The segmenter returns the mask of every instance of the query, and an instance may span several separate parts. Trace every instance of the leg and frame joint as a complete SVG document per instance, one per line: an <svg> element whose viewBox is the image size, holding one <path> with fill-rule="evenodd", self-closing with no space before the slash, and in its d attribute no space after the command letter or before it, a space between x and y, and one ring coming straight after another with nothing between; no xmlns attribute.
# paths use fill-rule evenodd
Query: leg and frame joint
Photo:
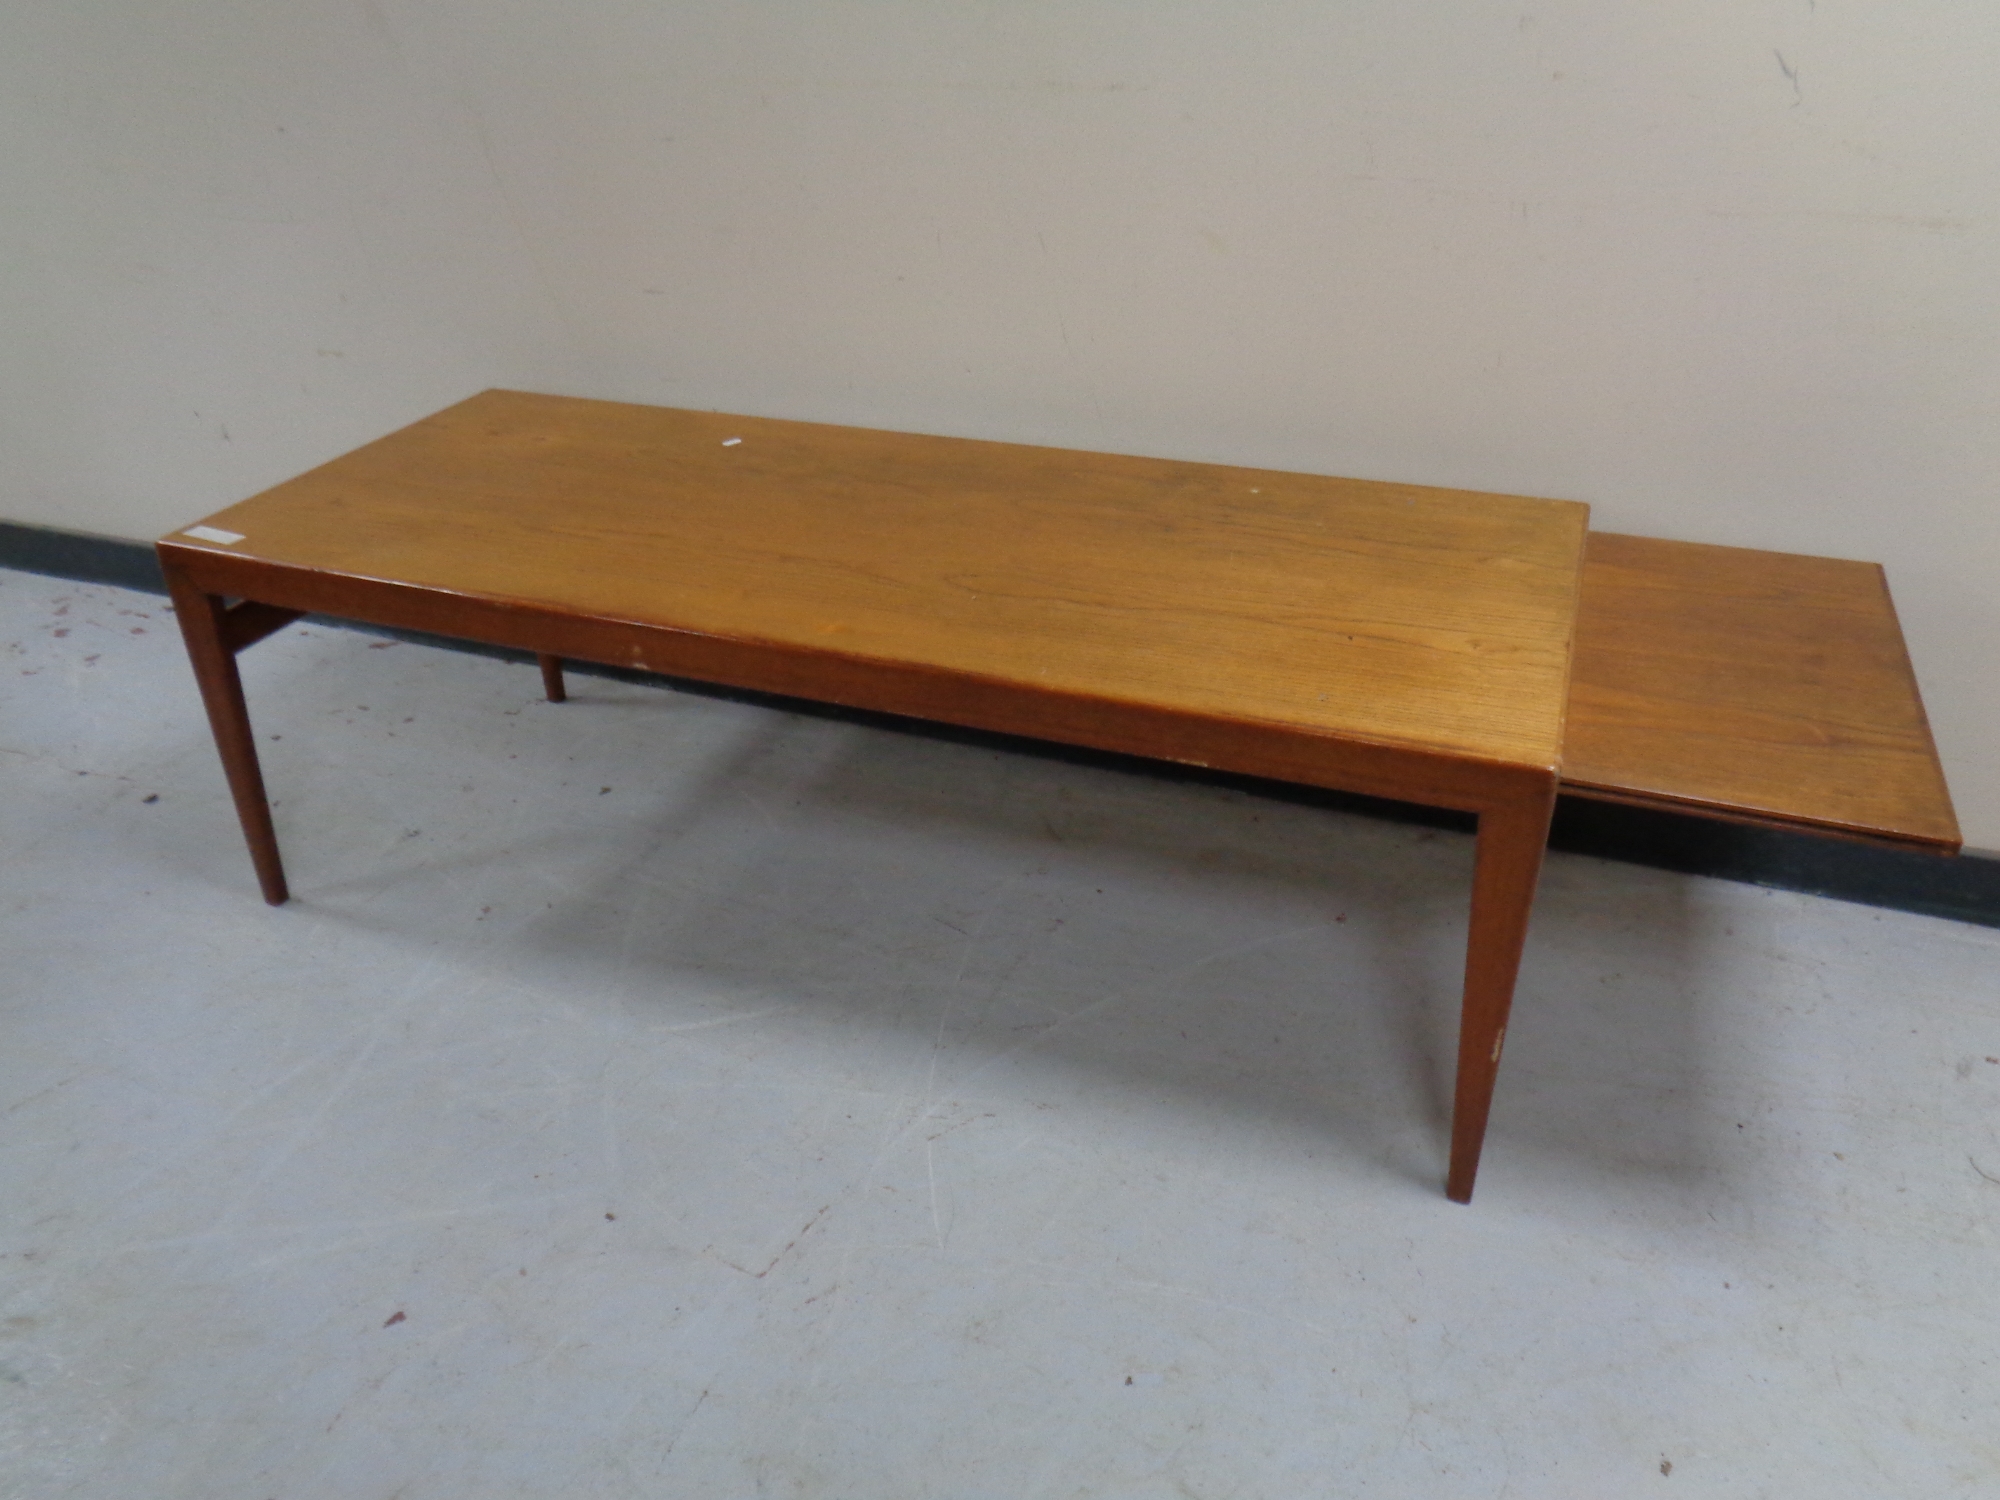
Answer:
<svg viewBox="0 0 2000 1500"><path fill-rule="evenodd" d="M303 616L306 611L284 608L244 599L222 611L221 622L223 644L232 654L239 653Z"/></svg>

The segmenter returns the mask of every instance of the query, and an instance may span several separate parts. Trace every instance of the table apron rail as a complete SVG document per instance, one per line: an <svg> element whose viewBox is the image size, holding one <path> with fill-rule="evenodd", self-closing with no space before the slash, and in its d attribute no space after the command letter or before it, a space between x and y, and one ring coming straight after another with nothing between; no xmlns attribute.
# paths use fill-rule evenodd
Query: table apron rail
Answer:
<svg viewBox="0 0 2000 1500"><path fill-rule="evenodd" d="M1476 813L1519 805L1554 783L1555 769L1456 758L1411 747L1346 740L1278 724L1188 714L1137 703L1052 690L908 663L882 661L797 645L721 637L645 623L576 616L534 605L453 594L414 585L285 568L212 550L160 545L163 566L203 593L239 600L226 615L231 649L241 649L307 612L548 655L1237 773Z"/></svg>

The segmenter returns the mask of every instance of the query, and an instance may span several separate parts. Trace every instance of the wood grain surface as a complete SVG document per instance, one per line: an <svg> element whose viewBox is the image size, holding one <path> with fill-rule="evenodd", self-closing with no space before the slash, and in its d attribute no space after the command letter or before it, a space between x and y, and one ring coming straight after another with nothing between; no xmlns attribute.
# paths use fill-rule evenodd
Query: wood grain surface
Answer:
<svg viewBox="0 0 2000 1500"><path fill-rule="evenodd" d="M1955 852L1960 836L1883 572L1874 564L1592 532L1579 612L1563 776L1565 791Z"/></svg>
<svg viewBox="0 0 2000 1500"><path fill-rule="evenodd" d="M201 550L329 576L388 581L477 601L912 667L1191 718L1227 720L1550 773L1560 761L1572 626L1588 509L1582 504L489 391L207 519L241 543L169 537L173 553Z"/></svg>

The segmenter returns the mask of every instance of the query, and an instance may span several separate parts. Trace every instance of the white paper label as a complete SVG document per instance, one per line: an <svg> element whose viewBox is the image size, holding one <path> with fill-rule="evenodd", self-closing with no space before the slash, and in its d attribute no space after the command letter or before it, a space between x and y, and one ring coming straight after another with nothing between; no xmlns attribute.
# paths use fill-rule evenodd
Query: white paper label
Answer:
<svg viewBox="0 0 2000 1500"><path fill-rule="evenodd" d="M198 525L185 530L182 534L195 539L226 545L242 541L245 537L241 534L203 525Z"/></svg>

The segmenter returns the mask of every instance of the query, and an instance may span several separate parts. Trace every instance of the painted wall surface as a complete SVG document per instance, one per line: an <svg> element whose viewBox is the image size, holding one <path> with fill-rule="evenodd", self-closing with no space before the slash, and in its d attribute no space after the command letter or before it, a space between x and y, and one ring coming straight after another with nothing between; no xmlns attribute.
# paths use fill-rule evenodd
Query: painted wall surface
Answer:
<svg viewBox="0 0 2000 1500"><path fill-rule="evenodd" d="M1603 528L1886 562L1970 842L2000 848L2000 506L2000 88L2000 6L1944 0L1658 0L1654 3L1310 0L940 3L936 0L177 0L18 1L0 64L0 516L148 538L489 384L1586 499Z"/></svg>

